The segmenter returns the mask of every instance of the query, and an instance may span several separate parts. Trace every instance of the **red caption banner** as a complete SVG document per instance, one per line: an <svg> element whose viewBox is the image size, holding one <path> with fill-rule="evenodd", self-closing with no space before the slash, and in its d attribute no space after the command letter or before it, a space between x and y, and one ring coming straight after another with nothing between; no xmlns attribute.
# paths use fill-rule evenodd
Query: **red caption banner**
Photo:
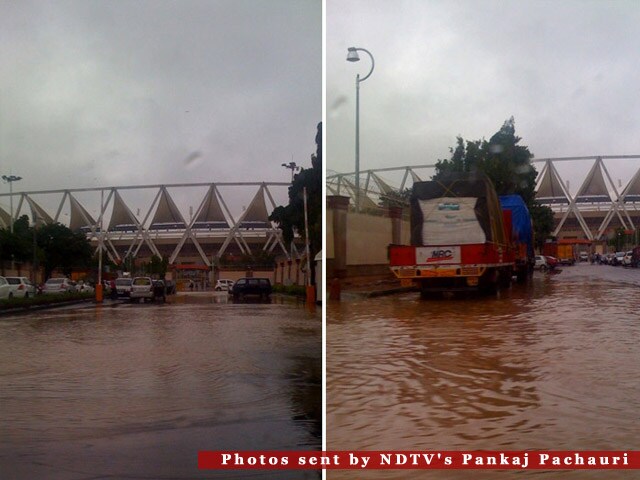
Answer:
<svg viewBox="0 0 640 480"><path fill-rule="evenodd" d="M587 470L610 469L640 469L640 451L324 451L199 451L198 456L198 469L243 469L258 470L271 469L275 470L298 469L354 469L358 470L389 469L488 469Z"/></svg>

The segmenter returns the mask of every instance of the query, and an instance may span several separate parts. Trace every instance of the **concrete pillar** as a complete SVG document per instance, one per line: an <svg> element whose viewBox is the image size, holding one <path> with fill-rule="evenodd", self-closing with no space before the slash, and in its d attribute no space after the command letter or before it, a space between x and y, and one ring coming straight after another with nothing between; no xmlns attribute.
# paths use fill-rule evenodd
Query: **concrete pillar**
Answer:
<svg viewBox="0 0 640 480"><path fill-rule="evenodd" d="M332 209L333 213L334 254L334 272L336 277L343 278L346 276L347 268L347 218L349 203L349 197L341 196L327 196L327 208Z"/></svg>

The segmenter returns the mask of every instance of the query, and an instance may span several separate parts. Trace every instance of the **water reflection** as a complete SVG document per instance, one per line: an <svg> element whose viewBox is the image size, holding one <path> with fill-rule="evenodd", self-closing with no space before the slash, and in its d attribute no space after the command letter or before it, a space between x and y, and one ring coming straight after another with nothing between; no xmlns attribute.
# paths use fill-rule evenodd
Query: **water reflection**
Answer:
<svg viewBox="0 0 640 480"><path fill-rule="evenodd" d="M320 448L321 415L321 320L318 313L309 312L295 304L217 304L194 302L163 305L122 304L117 307L41 313L35 316L0 319L0 408L1 412L0 469L3 478L80 478L102 476L117 478L230 478L229 473L197 472L196 455L198 450L237 449L248 450L271 449ZM271 478L264 472L233 472L233 478ZM317 478L317 472L283 472L282 478Z"/></svg>
<svg viewBox="0 0 640 480"><path fill-rule="evenodd" d="M341 450L437 449L442 450L561 449L606 450L632 448L637 440L637 410L640 405L640 377L635 366L640 362L640 354L635 341L640 331L636 313L640 300L634 293L636 286L600 278L605 271L577 270L557 276L537 276L529 287L517 286L498 298L471 298L463 300L422 300L415 294L327 305L327 413L328 449ZM469 472L411 472L411 478L470 478ZM472 478L491 478L542 474L538 472L473 472ZM359 478L407 478L405 471L360 472ZM561 472L562 478L602 478L598 472L568 472ZM635 478L631 472L607 472L607 478ZM330 471L328 478L351 478L347 472ZM626 302L611 302L610 298L625 298Z"/></svg>

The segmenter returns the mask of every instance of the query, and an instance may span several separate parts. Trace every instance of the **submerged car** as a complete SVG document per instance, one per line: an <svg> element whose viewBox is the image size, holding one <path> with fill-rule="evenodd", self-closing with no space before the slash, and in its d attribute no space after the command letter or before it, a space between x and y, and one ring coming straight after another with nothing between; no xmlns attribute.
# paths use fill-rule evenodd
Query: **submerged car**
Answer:
<svg viewBox="0 0 640 480"><path fill-rule="evenodd" d="M239 279L233 286L232 290L232 294L235 299L243 297L247 295L255 295L265 299L270 296L272 292L271 281L267 278L258 278L248 277Z"/></svg>

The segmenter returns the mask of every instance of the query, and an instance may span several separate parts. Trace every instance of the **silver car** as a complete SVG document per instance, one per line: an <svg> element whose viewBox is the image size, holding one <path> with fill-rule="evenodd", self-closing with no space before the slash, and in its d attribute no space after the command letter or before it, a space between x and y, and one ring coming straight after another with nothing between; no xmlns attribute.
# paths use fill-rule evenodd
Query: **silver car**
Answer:
<svg viewBox="0 0 640 480"><path fill-rule="evenodd" d="M116 288L118 296L124 296L129 297L132 289L132 279L123 277L121 278L117 278L115 281Z"/></svg>
<svg viewBox="0 0 640 480"><path fill-rule="evenodd" d="M131 283L130 298L132 301L136 299L146 301L146 299L154 299L154 293L153 280L149 277L135 277Z"/></svg>
<svg viewBox="0 0 640 480"><path fill-rule="evenodd" d="M59 293L75 292L77 290L74 282L71 282L71 280L65 277L60 277L58 278L52 278L48 279L44 286L42 290L44 294Z"/></svg>

